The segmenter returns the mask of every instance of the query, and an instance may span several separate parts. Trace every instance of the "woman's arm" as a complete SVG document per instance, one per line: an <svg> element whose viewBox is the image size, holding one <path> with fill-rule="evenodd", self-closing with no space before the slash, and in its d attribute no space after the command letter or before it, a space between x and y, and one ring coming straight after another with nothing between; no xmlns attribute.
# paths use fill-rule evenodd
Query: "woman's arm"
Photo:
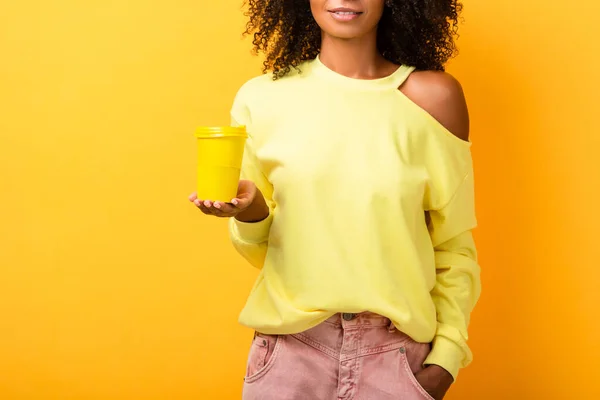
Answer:
<svg viewBox="0 0 600 400"><path fill-rule="evenodd" d="M466 344L468 336L467 330L471 313L480 295L480 272L472 231L476 225L472 163L470 157L463 162L468 166L458 172L454 192L450 194L445 202L432 210L428 210L428 226L435 252L436 282L431 294L437 310L437 329L431 352L424 364L440 366L455 379L460 368L465 366L472 360L471 352ZM469 141L469 116L463 91L459 83L449 74L442 72L423 71L413 73L409 79L400 90L408 97L432 116L448 131L457 136L451 140ZM450 142L463 146L461 142ZM420 382L426 387L428 382Z"/></svg>
<svg viewBox="0 0 600 400"><path fill-rule="evenodd" d="M253 182L257 191L251 206L243 212L230 219L229 230L232 243L236 250L248 261L257 268L262 268L266 255L271 224L273 219L273 213L275 206L272 198L273 192L273 187L262 171L258 160L256 156L252 138L249 137L246 144L241 174L241 180Z"/></svg>

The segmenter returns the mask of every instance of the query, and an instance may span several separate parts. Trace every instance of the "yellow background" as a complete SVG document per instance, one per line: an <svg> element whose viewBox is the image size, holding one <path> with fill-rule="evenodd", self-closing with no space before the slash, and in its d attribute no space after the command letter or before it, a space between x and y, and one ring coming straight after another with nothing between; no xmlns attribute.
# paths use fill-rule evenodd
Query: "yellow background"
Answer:
<svg viewBox="0 0 600 400"><path fill-rule="evenodd" d="M251 57L249 43L239 39L244 22L237 0L172 0L2 1L0 21L0 400L239 399L251 331L237 325L237 316L256 274L229 246L225 221L204 218L185 200L195 181L195 146L192 130L199 125L228 123L228 109L237 87L259 72L259 60ZM566 3L556 0L467 1L460 41L461 55L449 68L465 86L472 114L480 228L477 233L483 271L483 296L475 312L471 332L475 361L461 376L448 399L600 399L599 372L600 347L598 242L600 178L600 142L596 120L598 116L599 8L597 0Z"/></svg>

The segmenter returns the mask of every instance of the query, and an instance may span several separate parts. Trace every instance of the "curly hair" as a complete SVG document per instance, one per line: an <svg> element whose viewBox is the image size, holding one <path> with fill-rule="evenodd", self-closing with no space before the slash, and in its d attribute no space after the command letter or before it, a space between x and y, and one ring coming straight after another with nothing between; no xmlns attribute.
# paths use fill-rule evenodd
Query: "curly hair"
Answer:
<svg viewBox="0 0 600 400"><path fill-rule="evenodd" d="M462 10L462 5L459 0L386 0L383 14L378 27L378 51L388 60L399 65L409 65L421 70L434 70L443 71L445 63L458 52L454 41L457 36L459 14ZM308 0L246 0L248 8L245 14L249 19L244 34L253 35L254 52L265 54L264 72L272 71L275 80L288 74L292 68L297 69L302 62L316 58L321 49L321 30L313 18Z"/></svg>

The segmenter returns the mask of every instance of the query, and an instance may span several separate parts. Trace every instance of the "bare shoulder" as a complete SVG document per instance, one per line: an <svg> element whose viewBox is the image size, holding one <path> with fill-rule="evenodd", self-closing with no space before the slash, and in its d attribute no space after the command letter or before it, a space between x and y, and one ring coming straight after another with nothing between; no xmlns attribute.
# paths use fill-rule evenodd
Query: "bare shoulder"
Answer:
<svg viewBox="0 0 600 400"><path fill-rule="evenodd" d="M466 141L469 139L469 116L468 109L464 93L461 85L458 80L449 73L438 71L415 71L409 77L403 85L399 88L408 98L435 118L436 120L457 137Z"/></svg>

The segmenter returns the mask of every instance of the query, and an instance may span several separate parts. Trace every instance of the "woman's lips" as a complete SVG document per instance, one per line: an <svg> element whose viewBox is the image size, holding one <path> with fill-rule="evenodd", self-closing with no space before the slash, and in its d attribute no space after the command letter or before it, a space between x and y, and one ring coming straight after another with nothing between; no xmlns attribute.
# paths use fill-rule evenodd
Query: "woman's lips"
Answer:
<svg viewBox="0 0 600 400"><path fill-rule="evenodd" d="M344 8L336 8L338 9L329 10L329 12L335 20L342 21L342 22L351 21L355 19L356 19L362 15L362 12Z"/></svg>

